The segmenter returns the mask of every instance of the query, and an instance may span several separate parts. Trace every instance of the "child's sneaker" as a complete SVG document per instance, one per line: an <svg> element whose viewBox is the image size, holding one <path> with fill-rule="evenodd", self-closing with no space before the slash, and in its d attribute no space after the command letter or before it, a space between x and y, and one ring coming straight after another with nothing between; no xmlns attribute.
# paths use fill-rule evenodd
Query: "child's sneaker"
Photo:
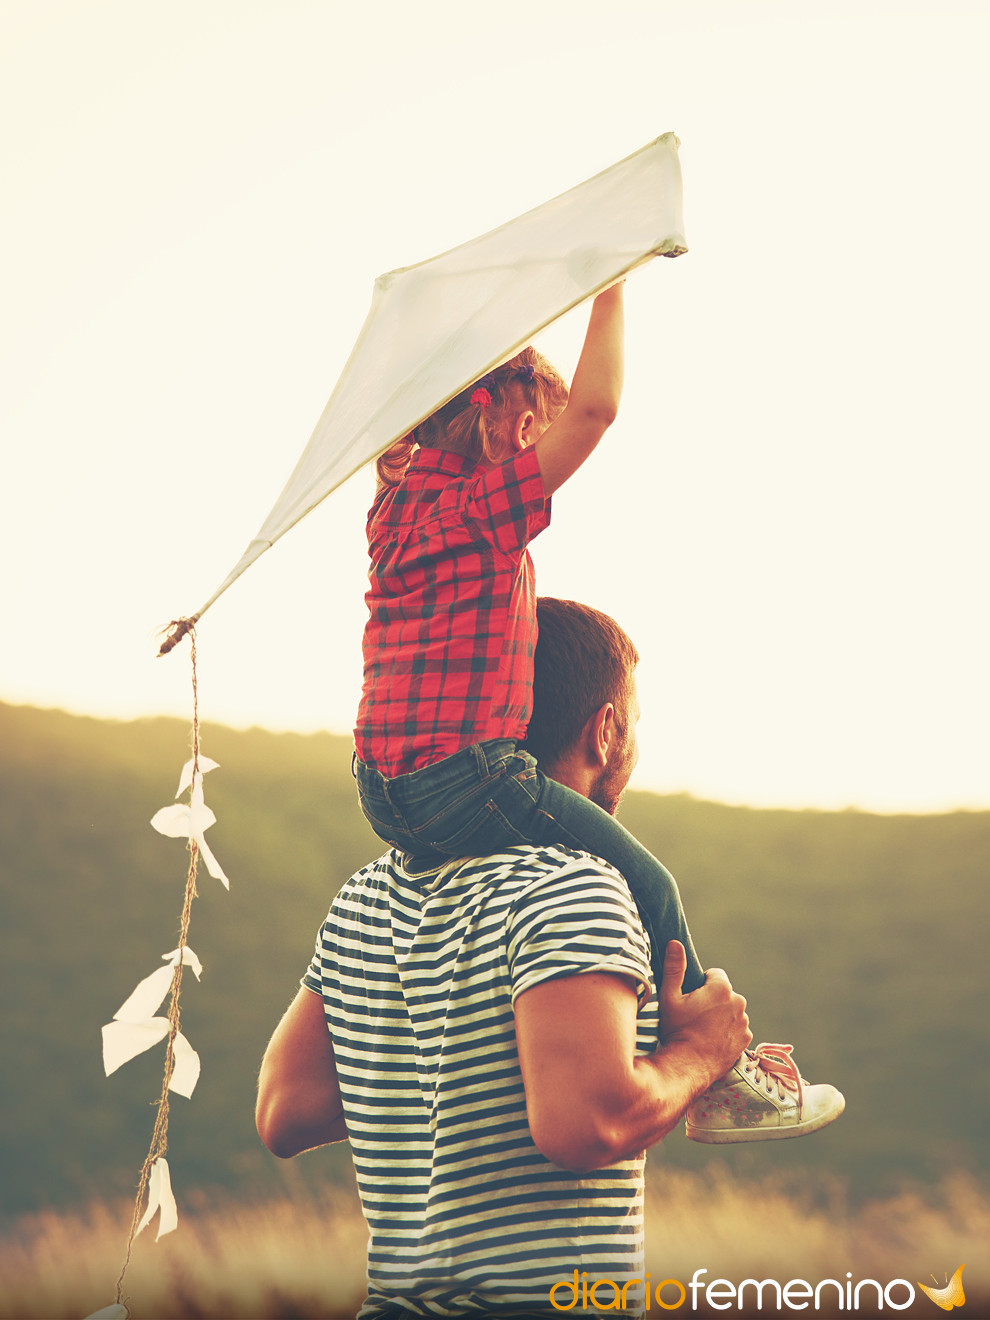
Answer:
<svg viewBox="0 0 990 1320"><path fill-rule="evenodd" d="M761 1044L754 1051L746 1050L736 1065L722 1078L702 1094L687 1112L686 1136L696 1142L721 1144L798 1137L822 1128L838 1117L844 1109L844 1096L829 1084L809 1085L801 1076L791 1056L792 1045Z"/></svg>

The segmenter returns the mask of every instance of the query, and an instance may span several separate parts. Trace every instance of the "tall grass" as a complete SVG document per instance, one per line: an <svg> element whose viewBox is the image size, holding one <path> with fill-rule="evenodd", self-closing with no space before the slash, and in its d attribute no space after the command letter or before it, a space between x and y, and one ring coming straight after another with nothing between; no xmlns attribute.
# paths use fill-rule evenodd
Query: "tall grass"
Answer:
<svg viewBox="0 0 990 1320"><path fill-rule="evenodd" d="M363 1297L367 1231L355 1200L345 1193L329 1192L326 1196L242 1206L227 1200L180 1216L179 1230L154 1243L155 1224L136 1240L124 1283L124 1299L133 1320L170 1320L174 1317L207 1317L228 1320L286 1317L327 1320L353 1316ZM6 1320L75 1320L112 1303L123 1257L132 1206L96 1204L76 1213L45 1212L23 1218L0 1248L0 1315Z"/></svg>
<svg viewBox="0 0 990 1320"><path fill-rule="evenodd" d="M934 1194L912 1193L850 1209L839 1190L813 1204L773 1184L744 1182L719 1171L706 1176L664 1171L654 1175L647 1198L647 1266L655 1280L690 1280L696 1269L707 1269L706 1278L804 1280L873 1278L883 1284L895 1278L928 1283L963 1264L967 1304L959 1320L985 1320L990 1314L990 1200L967 1178L948 1179ZM248 1205L203 1202L183 1215L178 1232L155 1244L147 1231L137 1242L124 1286L132 1320L202 1317L217 1320L342 1320L353 1315L363 1295L366 1231L352 1195L337 1190ZM96 1203L77 1213L40 1213L20 1220L0 1244L0 1315L7 1320L75 1320L113 1301L131 1207ZM707 1309L702 1295L696 1316L779 1314L769 1294L763 1312ZM895 1314L935 1317L941 1314L920 1291L913 1307ZM804 1313L846 1319L848 1312L809 1309ZM858 1314L879 1314L866 1293ZM651 1315L678 1314L653 1308ZM689 1315L690 1297L679 1313Z"/></svg>
<svg viewBox="0 0 990 1320"><path fill-rule="evenodd" d="M990 1320L990 1199L969 1177L953 1176L932 1191L914 1191L850 1208L839 1183L824 1190L817 1179L814 1199L775 1187L770 1180L752 1183L718 1172L708 1176L668 1172L653 1177L647 1203L647 1265L656 1281L671 1277L687 1282L698 1268L706 1269L705 1282L722 1277L738 1284L744 1279L804 1279L813 1285L822 1279L874 1279L884 1284L897 1279L939 1285L963 1262L967 1308L959 1320ZM918 1289L916 1303L907 1311L882 1313L937 1317L940 1311ZM872 1314L868 1290L863 1291L860 1314ZM739 1315L739 1311L705 1311L699 1306L698 1315ZM896 1290L893 1300L902 1302L905 1290ZM830 1312L807 1310L820 1318Z"/></svg>

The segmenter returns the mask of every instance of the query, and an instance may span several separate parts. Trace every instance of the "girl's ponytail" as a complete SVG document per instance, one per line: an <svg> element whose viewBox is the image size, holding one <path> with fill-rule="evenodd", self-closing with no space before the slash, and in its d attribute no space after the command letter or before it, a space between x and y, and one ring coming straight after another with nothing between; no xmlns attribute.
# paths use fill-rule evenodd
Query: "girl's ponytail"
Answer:
<svg viewBox="0 0 990 1320"><path fill-rule="evenodd" d="M378 486L392 486L400 483L418 446L415 430L392 444L377 460L376 465Z"/></svg>

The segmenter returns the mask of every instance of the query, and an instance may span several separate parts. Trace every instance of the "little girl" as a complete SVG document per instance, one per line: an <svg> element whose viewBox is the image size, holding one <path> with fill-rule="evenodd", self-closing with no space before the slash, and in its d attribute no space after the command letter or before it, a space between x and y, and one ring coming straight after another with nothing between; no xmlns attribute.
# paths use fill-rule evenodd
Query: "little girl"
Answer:
<svg viewBox="0 0 990 1320"><path fill-rule="evenodd" d="M687 950L686 994L705 983L672 875L609 814L541 773L534 758L521 748L531 713L536 617L534 571L526 544L550 523L550 496L588 457L616 415L622 386L623 354L622 284L597 296L570 391L550 364L530 347L458 395L386 452L378 463L379 489L368 519L370 568L369 617L364 636L364 683L355 736L354 771L363 812L380 839L412 855L419 870L451 858L490 855L511 846L556 844L589 852L611 863L625 877L651 941L654 974L659 985L666 943L677 938ZM707 1117L687 1129L701 1141L734 1141L807 1132L839 1115L843 1098L831 1087L807 1087L787 1054L774 1060L747 1054L727 1077L725 1116L709 1091ZM761 1103L775 1110L760 1117L740 1110L739 1089L747 1095L759 1088ZM827 1118L817 1092L834 1095Z"/></svg>

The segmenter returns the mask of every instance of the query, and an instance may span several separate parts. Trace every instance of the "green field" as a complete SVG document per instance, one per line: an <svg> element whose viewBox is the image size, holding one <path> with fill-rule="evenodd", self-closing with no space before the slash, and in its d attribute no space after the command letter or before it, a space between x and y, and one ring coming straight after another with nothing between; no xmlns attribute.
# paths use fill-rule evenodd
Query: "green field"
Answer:
<svg viewBox="0 0 990 1320"><path fill-rule="evenodd" d="M677 874L703 962L723 966L748 999L756 1039L791 1041L807 1077L835 1082L848 1097L845 1116L812 1139L712 1152L673 1134L650 1159L656 1171L721 1169L730 1178L769 1177L814 1197L842 1187L854 1203L932 1185L959 1170L983 1179L990 1163L985 955L990 812L918 817L734 808L678 797L630 794L621 817ZM151 1131L163 1052L157 1048L105 1079L99 1029L175 941L187 861L181 842L160 837L147 822L173 798L189 735L179 720L107 722L0 704L0 827L4 904L2 1199L5 1216L131 1195ZM232 881L230 894L202 871L188 941L205 965L202 982L183 982L183 1029L204 1062L194 1098L173 1100L169 1160L180 1201L199 1195L267 1196L349 1179L346 1149L307 1156L287 1170L262 1150L253 1129L254 1078L265 1043L308 961L318 926L339 883L380 849L356 807L347 739L205 727L202 750L222 764L207 780L207 799L219 818L208 840Z"/></svg>

